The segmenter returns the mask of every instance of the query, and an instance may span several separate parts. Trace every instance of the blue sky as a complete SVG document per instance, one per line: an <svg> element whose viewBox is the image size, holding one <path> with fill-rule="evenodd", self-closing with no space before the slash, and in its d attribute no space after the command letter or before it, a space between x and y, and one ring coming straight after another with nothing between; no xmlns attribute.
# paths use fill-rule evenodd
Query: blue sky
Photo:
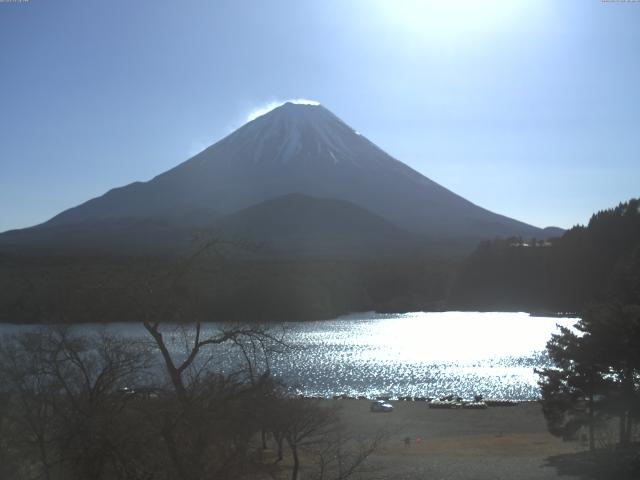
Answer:
<svg viewBox="0 0 640 480"><path fill-rule="evenodd" d="M0 5L0 231L36 224L111 188L139 180L147 180L182 161L242 125L251 112L274 101L298 98L316 99L387 152L441 184L485 208L537 225L570 226L588 221L590 213L640 194L640 3L606 2L595 0L553 1L470 0L422 2L417 0L229 1L31 0Z"/></svg>

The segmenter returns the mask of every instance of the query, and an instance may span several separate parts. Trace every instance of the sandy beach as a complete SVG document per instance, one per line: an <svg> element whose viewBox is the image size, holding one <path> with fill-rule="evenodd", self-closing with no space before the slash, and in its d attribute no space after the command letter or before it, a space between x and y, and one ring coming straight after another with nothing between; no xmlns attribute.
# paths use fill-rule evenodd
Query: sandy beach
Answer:
<svg viewBox="0 0 640 480"><path fill-rule="evenodd" d="M390 479L436 479L449 480L466 479L481 480L512 479L537 480L575 477L560 476L547 460L551 456L585 450L579 442L565 442L552 436L548 433L540 405L534 402L523 403L513 407L491 407L484 410L446 409L430 409L427 402L392 402L395 411L388 413L373 413L369 411L369 402L364 400L333 400L341 406L341 415L352 434L372 437L379 431L385 431L388 437L383 447L368 459L369 478ZM406 438L411 440L406 446Z"/></svg>

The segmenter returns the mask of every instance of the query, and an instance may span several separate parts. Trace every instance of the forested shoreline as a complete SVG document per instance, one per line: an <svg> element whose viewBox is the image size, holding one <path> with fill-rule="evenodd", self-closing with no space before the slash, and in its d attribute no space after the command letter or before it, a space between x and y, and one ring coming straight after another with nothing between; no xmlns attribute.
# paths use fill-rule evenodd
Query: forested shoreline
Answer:
<svg viewBox="0 0 640 480"><path fill-rule="evenodd" d="M177 295L185 301L198 306L198 319L213 321L289 321L327 319L352 312L369 311L397 312L441 310L454 266L448 259L438 261L407 259L366 262L341 261L267 262L230 261L207 256L201 259L173 286ZM0 260L0 322L17 323L76 323L133 322L141 320L138 313L145 301L147 286L165 284L170 281L176 269L185 263L185 259L147 258L102 258L90 257L27 258L5 257Z"/></svg>
<svg viewBox="0 0 640 480"><path fill-rule="evenodd" d="M577 226L567 231L562 237L545 241L518 238L498 239L482 242L478 247L461 265L452 286L447 305L465 309L487 309L507 310L512 309L530 311L545 310L553 312L582 312L590 303L608 301L613 295L625 302L637 302L640 298L640 200L632 199L613 208L596 213L591 218L587 226Z"/></svg>
<svg viewBox="0 0 640 480"><path fill-rule="evenodd" d="M582 312L589 302L606 299L614 290L631 299L640 296L640 224L639 201L633 199L614 208L594 214L587 226L576 226L559 238L544 241L516 238L483 241L466 259L443 256L403 256L350 260L253 259L235 255L224 239L210 239L211 251L198 250L197 262L187 257L79 255L59 255L0 253L0 321L15 323L65 323L139 321L138 311L144 306L146 289L168 283L176 271L189 262L189 271L172 284L176 295L198 307L195 311L200 319L220 321L285 321L326 319L353 312L367 311L392 312L453 310L555 312Z"/></svg>

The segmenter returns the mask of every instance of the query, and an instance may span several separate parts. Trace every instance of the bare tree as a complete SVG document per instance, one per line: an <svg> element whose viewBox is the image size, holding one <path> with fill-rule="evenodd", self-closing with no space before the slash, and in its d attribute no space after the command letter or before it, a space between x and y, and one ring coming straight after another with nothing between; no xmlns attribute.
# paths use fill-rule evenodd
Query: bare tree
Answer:
<svg viewBox="0 0 640 480"><path fill-rule="evenodd" d="M152 337L161 355L171 385L171 394L166 395L162 418L161 434L174 471L178 477L187 480L206 478L215 472L218 477L233 475L234 469L246 462L247 446L261 428L260 408L254 406L261 405L271 386L267 370L258 375L257 366L245 350L243 356L251 365L249 374L241 368L230 374L221 374L213 362L214 357L213 347L239 345L243 339L265 345L272 336L268 331L255 326L246 327L236 326L204 333L205 329L200 321L193 324L191 335L187 329L179 329L182 339L179 343L186 348L179 351L172 350L161 330L169 326L146 322L145 327Z"/></svg>
<svg viewBox="0 0 640 480"><path fill-rule="evenodd" d="M365 468L365 463L369 456L379 449L387 436L385 432L380 431L371 439L359 438L354 436L345 430L342 424L336 424L334 429L325 434L320 447L317 452L317 471L311 475L314 480L346 480L362 474L367 479L373 478L373 473Z"/></svg>
<svg viewBox="0 0 640 480"><path fill-rule="evenodd" d="M299 478L304 467L306 477L318 480L345 480L361 473L368 457L379 448L386 436L382 431L370 439L358 438L346 430L340 416L342 410L335 404L327 405L324 401L289 397L281 395L269 409L270 419L270 429L277 444L278 452L278 461L283 459L282 442L287 442L293 463L290 479L295 480ZM306 458L306 465L302 465L302 458Z"/></svg>
<svg viewBox="0 0 640 480"><path fill-rule="evenodd" d="M284 345L281 332L255 324L249 325L223 324L217 328L205 327L202 312L187 286L187 280L202 257L213 256L221 262L225 261L222 248L235 247L248 248L243 244L213 238L205 242L166 275L156 279L148 279L141 284L145 294L139 308L143 323L161 357L175 402L167 399L162 415L161 434L172 468L178 477L185 480L195 480L216 475L232 475L242 464L246 465L247 446L263 422L251 404L261 404L260 398L269 389L269 356L272 350ZM220 366L216 364L215 348L234 348L241 360L235 372L223 376Z"/></svg>
<svg viewBox="0 0 640 480"><path fill-rule="evenodd" d="M271 354L285 350L284 330L257 324L205 323L207 319L188 278L204 256L212 256L224 263L221 249L237 244L216 239L206 242L167 274L132 275L131 284L126 287L148 337L138 343L103 334L87 337L76 334L73 329L49 329L0 341L0 454L2 478L39 479L154 480L158 478L188 480L237 478L280 467L264 464L260 453L268 447L267 431L274 436L281 460L285 443L294 461L292 479L298 480L304 458L318 458L304 466L319 479L345 479L357 472L375 444L361 443L339 433L336 410L318 402L288 397L286 390L271 377Z"/></svg>
<svg viewBox="0 0 640 480"><path fill-rule="evenodd" d="M297 480L300 468L300 449L319 444L337 420L337 411L333 408L323 407L317 400L296 399L283 399L283 405L282 432L291 452L293 460L292 480Z"/></svg>
<svg viewBox="0 0 640 480"><path fill-rule="evenodd" d="M15 435L11 440L14 453L19 451L24 467L21 476L46 479L63 478L134 478L116 475L117 470L131 471L132 458L127 455L131 434L123 428L121 422L114 421L125 407L128 399L120 393L120 389L136 379L146 368L146 353L144 349L118 338L105 335L86 337L73 334L65 329L48 329L4 339L0 348L0 371L5 381L4 387L11 395L8 408Z"/></svg>

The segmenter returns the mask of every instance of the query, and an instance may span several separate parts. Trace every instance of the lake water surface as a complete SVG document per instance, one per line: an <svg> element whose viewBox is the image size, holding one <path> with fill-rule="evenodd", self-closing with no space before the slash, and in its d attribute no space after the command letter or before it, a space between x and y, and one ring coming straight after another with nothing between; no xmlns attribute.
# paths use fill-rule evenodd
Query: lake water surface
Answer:
<svg viewBox="0 0 640 480"><path fill-rule="evenodd" d="M492 397L531 400L538 397L537 376L533 370L549 364L544 352L546 343L559 325L572 326L578 319L531 317L525 313L441 312L428 313L418 312L405 314L354 314L331 320L308 322L289 322L284 324L285 340L291 348L285 353L276 354L271 360L271 371L297 392L314 396L331 396L337 394L372 397L377 395L435 397L453 394L468 398L476 394ZM109 324L107 330L132 338L144 338L148 336L140 324ZM230 371L238 358L226 349L218 353L217 368ZM0 324L0 334L35 328ZM104 327L90 324L73 328L84 333L94 332ZM180 351L180 336L174 331L166 336L174 339L173 350ZM206 324L209 329L216 329L218 324Z"/></svg>

